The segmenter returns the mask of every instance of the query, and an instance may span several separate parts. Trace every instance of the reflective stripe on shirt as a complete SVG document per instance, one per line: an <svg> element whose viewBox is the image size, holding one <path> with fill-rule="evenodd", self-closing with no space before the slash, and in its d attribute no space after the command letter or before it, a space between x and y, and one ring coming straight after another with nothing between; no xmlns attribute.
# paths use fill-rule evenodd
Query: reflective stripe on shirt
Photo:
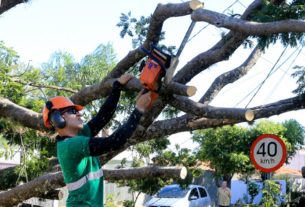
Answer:
<svg viewBox="0 0 305 207"><path fill-rule="evenodd" d="M91 172L86 175L87 176L84 176L78 180L72 183L69 183L66 185L69 191L71 191L76 190L80 188L85 184L89 181L87 180L94 180L102 177L103 176L103 172L101 167L99 170L95 172Z"/></svg>

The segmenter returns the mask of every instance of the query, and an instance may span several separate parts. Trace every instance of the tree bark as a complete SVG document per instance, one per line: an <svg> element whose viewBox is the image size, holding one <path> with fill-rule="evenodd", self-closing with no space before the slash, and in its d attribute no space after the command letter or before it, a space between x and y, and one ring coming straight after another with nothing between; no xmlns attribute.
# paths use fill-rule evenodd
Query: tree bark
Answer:
<svg viewBox="0 0 305 207"><path fill-rule="evenodd" d="M65 186L61 172L54 173L49 173L22 185L20 185L13 189L5 192L0 192L0 207L9 207L17 204L32 197L41 196L52 190ZM151 177L159 177L179 179L185 179L187 172L185 167L170 167L150 166L147 167L115 170L105 169L103 170L105 179L117 180L122 179L141 179Z"/></svg>
<svg viewBox="0 0 305 207"><path fill-rule="evenodd" d="M19 4L24 3L29 1L27 0L1 0L0 3L0 15L12 8Z"/></svg>
<svg viewBox="0 0 305 207"><path fill-rule="evenodd" d="M238 80L242 77L246 75L251 68L256 64L257 60L261 57L262 51L262 50L257 47L256 47L249 56L245 62L238 67L221 75L217 77L205 93L203 97L201 98L199 102L202 103L207 104L209 103L216 97L223 87Z"/></svg>
<svg viewBox="0 0 305 207"><path fill-rule="evenodd" d="M47 130L44 126L41 114L38 113L16 104L5 98L0 97L0 117L8 118L19 123L24 126L30 128L42 131ZM184 96L191 96L195 94L196 90L195 86L188 86L175 82L173 82L161 88L160 95L167 95L176 94ZM105 96L109 94L111 90L112 84L116 79L111 79L97 89L95 86L87 87L88 90L99 91L100 95ZM134 78L124 87L128 89L139 91L143 88L138 79ZM59 86L58 90L61 90ZM95 93L94 96L98 96Z"/></svg>
<svg viewBox="0 0 305 207"><path fill-rule="evenodd" d="M288 20L276 21L265 23L255 22L251 21L247 21L240 19L221 14L211 11L203 9L197 9L192 15L192 19L195 21L203 21L209 23L218 27L223 27L228 29L232 31L238 32L247 35L268 35L277 33L290 32L299 32L297 33L305 32L305 22L301 20L296 20L292 19Z"/></svg>
<svg viewBox="0 0 305 207"><path fill-rule="evenodd" d="M14 103L7 99L0 97L0 117L8 118L14 121L22 124L23 126L39 130L44 129L43 121L42 120L41 115L36 112L35 112L24 107L18 105Z"/></svg>

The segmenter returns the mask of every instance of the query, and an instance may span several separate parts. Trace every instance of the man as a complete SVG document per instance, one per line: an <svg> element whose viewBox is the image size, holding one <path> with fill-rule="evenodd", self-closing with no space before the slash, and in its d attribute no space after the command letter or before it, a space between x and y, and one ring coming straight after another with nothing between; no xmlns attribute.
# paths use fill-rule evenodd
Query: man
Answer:
<svg viewBox="0 0 305 207"><path fill-rule="evenodd" d="M230 190L227 186L227 182L225 181L223 181L221 187L218 188L217 196L218 198L218 203L219 207L228 207L230 206L231 194Z"/></svg>
<svg viewBox="0 0 305 207"><path fill-rule="evenodd" d="M117 106L122 88L133 76L127 74L122 76L114 82L111 93L104 103L95 117L90 120L87 124L83 124L79 111L84 107L75 104L66 97L58 96L49 100L43 110L43 117L44 123L47 128L54 128L58 134L56 138L57 144L57 155L69 193L67 204L68 207L103 207L103 174L100 162L98 156L113 150L118 150L125 144L136 128L139 121L142 115L147 109L150 103L150 93L139 95L136 102L136 107L130 116L128 121L107 138L99 138L95 137L98 133L109 121L113 115Z"/></svg>

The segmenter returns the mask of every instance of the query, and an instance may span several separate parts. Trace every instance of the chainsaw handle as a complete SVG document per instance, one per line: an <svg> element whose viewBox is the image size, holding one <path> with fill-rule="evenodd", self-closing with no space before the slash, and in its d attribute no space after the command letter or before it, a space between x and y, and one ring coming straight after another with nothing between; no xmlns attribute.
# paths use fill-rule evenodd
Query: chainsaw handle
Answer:
<svg viewBox="0 0 305 207"><path fill-rule="evenodd" d="M151 91L145 88L146 89L142 89L138 95L137 98L138 100L138 97L142 95L150 92L150 99L151 99L150 103L148 107L149 109L152 108L153 103L158 99L159 95L158 93Z"/></svg>

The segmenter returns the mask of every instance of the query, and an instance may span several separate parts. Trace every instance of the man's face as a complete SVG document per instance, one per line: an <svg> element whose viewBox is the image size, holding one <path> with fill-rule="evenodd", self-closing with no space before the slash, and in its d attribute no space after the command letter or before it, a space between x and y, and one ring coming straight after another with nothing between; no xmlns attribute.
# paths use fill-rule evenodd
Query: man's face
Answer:
<svg viewBox="0 0 305 207"><path fill-rule="evenodd" d="M222 187L225 187L223 188L227 187L227 182L225 181L222 182Z"/></svg>
<svg viewBox="0 0 305 207"><path fill-rule="evenodd" d="M82 129L83 127L83 120L81 119L81 115L74 107L70 107L70 108L65 109L61 111L61 113L66 122L66 127L69 127L75 129Z"/></svg>

